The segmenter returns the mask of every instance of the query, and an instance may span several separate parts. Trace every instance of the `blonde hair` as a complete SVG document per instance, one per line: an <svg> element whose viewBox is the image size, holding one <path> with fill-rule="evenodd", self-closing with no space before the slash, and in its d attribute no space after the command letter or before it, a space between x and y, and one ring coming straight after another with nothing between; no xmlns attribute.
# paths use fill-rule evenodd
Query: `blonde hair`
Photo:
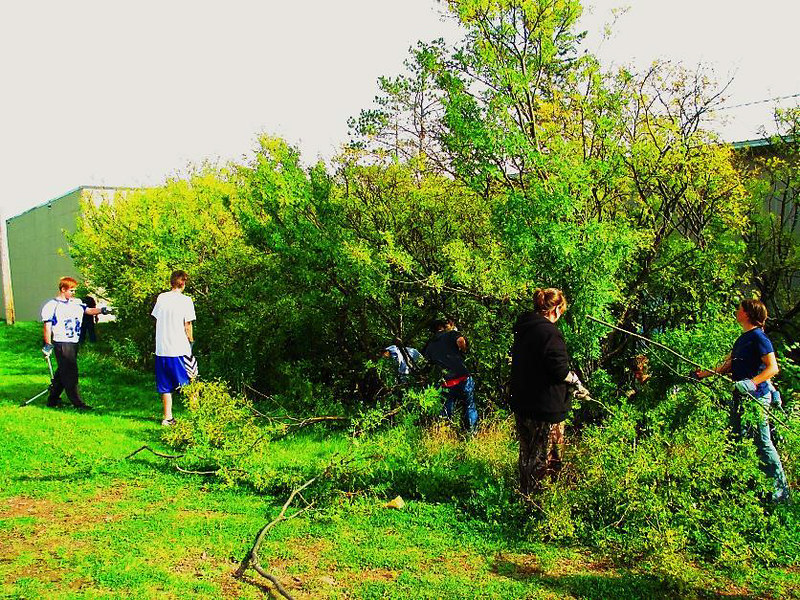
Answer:
<svg viewBox="0 0 800 600"><path fill-rule="evenodd" d="M567 306L566 300L562 291L556 288L551 288L541 289L537 288L533 294L534 308L537 313L544 315L560 307L562 314L566 312Z"/></svg>

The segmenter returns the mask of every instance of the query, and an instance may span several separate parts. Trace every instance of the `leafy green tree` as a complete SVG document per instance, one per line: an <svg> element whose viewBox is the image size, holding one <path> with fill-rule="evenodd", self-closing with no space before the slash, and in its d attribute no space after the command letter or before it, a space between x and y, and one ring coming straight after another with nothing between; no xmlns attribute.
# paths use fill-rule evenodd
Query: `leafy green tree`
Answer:
<svg viewBox="0 0 800 600"><path fill-rule="evenodd" d="M181 268L191 274L186 293L194 297L197 310L196 332L198 343L195 349L202 356L204 372L224 374L238 380L243 372L250 376L256 371L256 348L248 343L265 308L256 301L263 257L246 244L237 220L231 209L238 192L228 172L205 170L191 175L185 180L168 181L164 186L117 194L113 202L97 205L87 202L82 206L82 217L71 240L71 253L90 286L101 289L116 307L119 330L115 343L126 339L133 344L138 361L146 363L152 354L155 322L150 316L157 294L169 288L170 272Z"/></svg>
<svg viewBox="0 0 800 600"><path fill-rule="evenodd" d="M745 236L749 258L748 271L761 297L767 305L771 316L769 326L777 330L791 342L800 340L800 229L800 215L797 210L800 191L800 109L775 112L779 133L771 138L768 147L746 151L741 158L741 167L748 175L747 187L750 194L750 224Z"/></svg>

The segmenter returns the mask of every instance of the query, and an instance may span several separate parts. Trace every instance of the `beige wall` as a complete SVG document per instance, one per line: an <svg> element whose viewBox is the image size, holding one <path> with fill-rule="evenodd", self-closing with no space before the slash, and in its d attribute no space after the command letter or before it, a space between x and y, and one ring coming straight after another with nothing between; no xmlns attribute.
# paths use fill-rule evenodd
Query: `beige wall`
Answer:
<svg viewBox="0 0 800 600"><path fill-rule="evenodd" d="M9 255L11 266L12 282L17 321L39 320L41 307L49 299L56 295L58 281L61 276L72 276L80 279L71 259L68 254L68 246L64 233L75 231L81 197L88 197L97 203L105 199L113 199L115 188L82 187L7 220Z"/></svg>

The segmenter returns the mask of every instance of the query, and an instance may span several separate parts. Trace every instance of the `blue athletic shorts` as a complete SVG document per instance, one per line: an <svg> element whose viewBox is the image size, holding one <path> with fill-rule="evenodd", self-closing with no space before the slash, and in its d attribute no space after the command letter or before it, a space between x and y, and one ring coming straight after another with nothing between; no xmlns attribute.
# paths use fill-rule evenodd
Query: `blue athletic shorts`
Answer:
<svg viewBox="0 0 800 600"><path fill-rule="evenodd" d="M156 386L159 394L170 393L186 384L197 375L197 362L195 358L190 356L180 357L168 357L156 356L155 367Z"/></svg>

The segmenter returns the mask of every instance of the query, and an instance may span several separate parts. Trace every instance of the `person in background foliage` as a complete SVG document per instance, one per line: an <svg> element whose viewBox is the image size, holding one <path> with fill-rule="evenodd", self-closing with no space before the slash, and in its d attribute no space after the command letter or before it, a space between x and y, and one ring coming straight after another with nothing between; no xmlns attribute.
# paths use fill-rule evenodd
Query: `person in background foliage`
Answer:
<svg viewBox="0 0 800 600"><path fill-rule="evenodd" d="M469 432L474 433L476 429L478 418L474 397L475 382L465 364L464 355L467 349L467 342L463 335L457 331L451 319L447 320L438 319L431 322L430 328L433 335L423 349L422 355L431 362L441 367L444 371L444 380L442 384L445 396L445 402L442 414L449 418L453 416L455 401L459 400L463 403Z"/></svg>
<svg viewBox="0 0 800 600"><path fill-rule="evenodd" d="M416 367L422 356L418 350L412 347L404 347L403 349L396 345L390 345L383 350L382 356L385 358L390 358L395 362L398 372L398 378L401 383L407 381L412 369Z"/></svg>
<svg viewBox="0 0 800 600"><path fill-rule="evenodd" d="M87 313L84 313L80 333L79 342L83 343L87 340L92 343L96 343L96 338L95 325L98 319L97 315L91 315ZM86 307L91 309L96 308L96 300L91 296L87 296L82 299L82 301Z"/></svg>
<svg viewBox="0 0 800 600"><path fill-rule="evenodd" d="M94 318L95 314L108 314L107 308L88 307L74 297L78 283L73 277L62 277L59 282L59 293L55 298L48 301L43 307L41 313L44 343L42 350L46 358L55 353L57 366L50 388L47 405L51 407L61 407L60 395L64 390L74 407L84 410L91 409L83 401L78 390L78 381L79 377L77 359L82 324L85 317Z"/></svg>
<svg viewBox="0 0 800 600"><path fill-rule="evenodd" d="M571 408L571 396L589 397L588 391L584 388L576 374L570 370L570 362L563 336L555 324L566 310L567 304L561 289L537 289L534 293L534 310L521 313L514 327L511 372L511 406L514 412L520 448L519 457L520 491L527 497L537 489L541 480L547 475L555 477L561 467L561 455L564 442L564 422Z"/></svg>
<svg viewBox="0 0 800 600"><path fill-rule="evenodd" d="M743 332L734 343L731 353L720 367L710 371L698 371L694 374L699 380L716 374L729 374L735 383L729 410L729 424L736 438L740 440L746 436L754 441L763 471L773 484L772 501L781 502L789 499L789 488L780 458L772 442L766 410L773 401L772 390L769 380L780 371L772 343L762 329L768 316L766 306L760 300L746 299L741 301L737 309L736 318ZM760 409L755 423L747 424L744 419L744 407L750 402L757 402Z"/></svg>
<svg viewBox="0 0 800 600"><path fill-rule="evenodd" d="M169 426L175 423L172 412L172 393L197 376L197 363L192 353L192 345L194 341L192 323L196 318L193 300L183 294L188 277L185 271L177 270L172 273L170 280L171 290L160 294L151 314L156 320L156 357L155 370L157 391L161 395L163 403L163 416L162 425Z"/></svg>

